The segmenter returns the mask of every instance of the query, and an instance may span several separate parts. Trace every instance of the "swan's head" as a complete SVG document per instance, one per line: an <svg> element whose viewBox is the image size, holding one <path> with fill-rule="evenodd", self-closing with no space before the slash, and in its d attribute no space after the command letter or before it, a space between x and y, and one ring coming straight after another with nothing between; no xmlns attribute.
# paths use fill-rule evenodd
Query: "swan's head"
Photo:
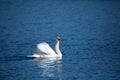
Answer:
<svg viewBox="0 0 120 80"><path fill-rule="evenodd" d="M59 41L60 43L61 39L60 36L59 38L58 36L56 40L58 42Z"/></svg>

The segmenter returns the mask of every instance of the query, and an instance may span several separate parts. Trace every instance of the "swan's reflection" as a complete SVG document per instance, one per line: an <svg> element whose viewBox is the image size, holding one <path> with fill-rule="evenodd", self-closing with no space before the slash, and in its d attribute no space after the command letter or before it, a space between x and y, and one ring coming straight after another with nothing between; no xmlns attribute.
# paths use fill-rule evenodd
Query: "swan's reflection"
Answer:
<svg viewBox="0 0 120 80"><path fill-rule="evenodd" d="M62 67L61 62L61 58L46 58L48 59L44 58L39 58L41 59L36 59L37 63L38 63L38 67L43 69L42 77L52 77L50 78L55 77L57 77L59 80L61 77L62 68L61 70Z"/></svg>

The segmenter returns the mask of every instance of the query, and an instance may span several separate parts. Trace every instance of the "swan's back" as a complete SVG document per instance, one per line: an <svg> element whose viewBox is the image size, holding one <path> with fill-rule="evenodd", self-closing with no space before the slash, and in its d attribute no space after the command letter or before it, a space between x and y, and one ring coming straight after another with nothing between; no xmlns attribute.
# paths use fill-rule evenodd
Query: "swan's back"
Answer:
<svg viewBox="0 0 120 80"><path fill-rule="evenodd" d="M40 56L44 55L43 56L47 55L52 56L56 56L56 54L52 48L50 47L48 43L44 42L40 43L37 45L37 52L35 53L42 55Z"/></svg>

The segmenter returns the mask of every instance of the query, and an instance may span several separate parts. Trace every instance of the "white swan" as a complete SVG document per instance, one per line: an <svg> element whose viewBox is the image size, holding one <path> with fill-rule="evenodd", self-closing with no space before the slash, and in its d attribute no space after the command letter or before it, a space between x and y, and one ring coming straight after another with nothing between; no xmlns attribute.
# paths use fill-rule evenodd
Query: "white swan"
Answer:
<svg viewBox="0 0 120 80"><path fill-rule="evenodd" d="M56 38L55 51L50 47L49 44L46 43L46 42L42 42L42 43L40 43L37 45L36 53L32 55L27 56L31 58L51 58L51 57L58 57L61 58L62 57L62 54L59 48L59 44L61 40L60 37L57 37L57 39ZM56 52L55 52L56 51Z"/></svg>

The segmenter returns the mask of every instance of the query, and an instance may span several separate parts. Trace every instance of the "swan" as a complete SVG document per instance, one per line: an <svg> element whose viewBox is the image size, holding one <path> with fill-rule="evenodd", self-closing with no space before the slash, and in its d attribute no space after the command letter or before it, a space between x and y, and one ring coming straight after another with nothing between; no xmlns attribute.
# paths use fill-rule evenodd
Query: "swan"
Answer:
<svg viewBox="0 0 120 80"><path fill-rule="evenodd" d="M62 58L62 54L60 50L59 46L61 39L62 38L58 37L56 38L55 51L50 47L48 43L44 42L37 44L36 54L35 52L33 55L29 55L28 57L33 58L49 58L53 57L56 58L54 57L61 58Z"/></svg>

